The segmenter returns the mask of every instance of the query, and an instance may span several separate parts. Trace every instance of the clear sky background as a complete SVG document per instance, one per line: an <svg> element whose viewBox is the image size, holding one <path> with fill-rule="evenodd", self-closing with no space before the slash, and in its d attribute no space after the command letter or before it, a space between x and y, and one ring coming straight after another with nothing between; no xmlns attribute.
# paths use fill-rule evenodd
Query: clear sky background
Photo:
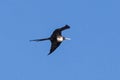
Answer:
<svg viewBox="0 0 120 80"><path fill-rule="evenodd" d="M0 0L0 80L120 80L120 0ZM54 29L64 26L66 24L70 25L71 29L64 31L63 35L72 39L72 40L68 41L64 41L60 46L54 53L47 57L50 47L50 41L38 42L29 42L29 40L34 39L49 37Z"/></svg>

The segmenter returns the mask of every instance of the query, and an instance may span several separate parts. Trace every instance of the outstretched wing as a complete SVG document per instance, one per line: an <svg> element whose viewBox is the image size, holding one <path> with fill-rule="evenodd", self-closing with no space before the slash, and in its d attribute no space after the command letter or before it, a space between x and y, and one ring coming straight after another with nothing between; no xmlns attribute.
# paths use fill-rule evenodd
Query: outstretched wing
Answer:
<svg viewBox="0 0 120 80"><path fill-rule="evenodd" d="M54 30L51 36L52 37L57 35L61 35L61 33L62 31L70 28L70 26L66 25L65 26Z"/></svg>
<svg viewBox="0 0 120 80"><path fill-rule="evenodd" d="M64 27L58 28L61 32L62 31L70 28L70 26L66 25Z"/></svg>
<svg viewBox="0 0 120 80"><path fill-rule="evenodd" d="M55 51L56 48L60 46L59 45L62 43L60 42L51 42L51 47L50 51L48 55L49 55L54 51Z"/></svg>

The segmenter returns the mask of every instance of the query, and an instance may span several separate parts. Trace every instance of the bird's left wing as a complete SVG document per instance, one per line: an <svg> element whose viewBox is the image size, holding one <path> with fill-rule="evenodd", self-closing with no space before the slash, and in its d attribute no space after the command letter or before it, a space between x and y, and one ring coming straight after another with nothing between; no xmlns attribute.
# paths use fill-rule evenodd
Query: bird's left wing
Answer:
<svg viewBox="0 0 120 80"><path fill-rule="evenodd" d="M60 42L55 43L57 42L51 42L51 47L50 51L48 55L49 55L54 51L55 51L56 48L60 46L59 45L62 43Z"/></svg>

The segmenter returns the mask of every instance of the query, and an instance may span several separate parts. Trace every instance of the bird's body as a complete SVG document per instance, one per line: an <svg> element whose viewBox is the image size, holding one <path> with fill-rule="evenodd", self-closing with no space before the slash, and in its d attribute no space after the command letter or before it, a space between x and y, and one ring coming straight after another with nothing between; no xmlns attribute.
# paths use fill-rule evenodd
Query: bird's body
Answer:
<svg viewBox="0 0 120 80"><path fill-rule="evenodd" d="M33 41L39 41L50 40L51 42L51 48L49 53L47 54L49 55L60 45L62 41L66 39L67 38L63 37L61 32L66 29L69 29L71 27L67 25L65 25L65 26L54 30L52 34L49 38L40 39L30 40Z"/></svg>

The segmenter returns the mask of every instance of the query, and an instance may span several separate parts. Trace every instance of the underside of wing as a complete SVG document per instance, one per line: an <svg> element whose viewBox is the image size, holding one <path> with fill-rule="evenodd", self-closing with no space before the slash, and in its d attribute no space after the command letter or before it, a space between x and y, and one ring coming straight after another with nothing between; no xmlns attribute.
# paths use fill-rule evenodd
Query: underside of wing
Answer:
<svg viewBox="0 0 120 80"><path fill-rule="evenodd" d="M71 26L66 25L65 26L58 29L61 31L71 28L69 27Z"/></svg>
<svg viewBox="0 0 120 80"><path fill-rule="evenodd" d="M54 51L55 51L56 48L60 46L59 45L62 43L60 42L53 42L52 44L51 42L51 47L50 51L48 55L49 55Z"/></svg>
<svg viewBox="0 0 120 80"><path fill-rule="evenodd" d="M50 36L53 37L57 35L61 35L61 33L62 31L70 28L70 26L66 25L62 27L57 29L54 31L53 30L53 34Z"/></svg>

